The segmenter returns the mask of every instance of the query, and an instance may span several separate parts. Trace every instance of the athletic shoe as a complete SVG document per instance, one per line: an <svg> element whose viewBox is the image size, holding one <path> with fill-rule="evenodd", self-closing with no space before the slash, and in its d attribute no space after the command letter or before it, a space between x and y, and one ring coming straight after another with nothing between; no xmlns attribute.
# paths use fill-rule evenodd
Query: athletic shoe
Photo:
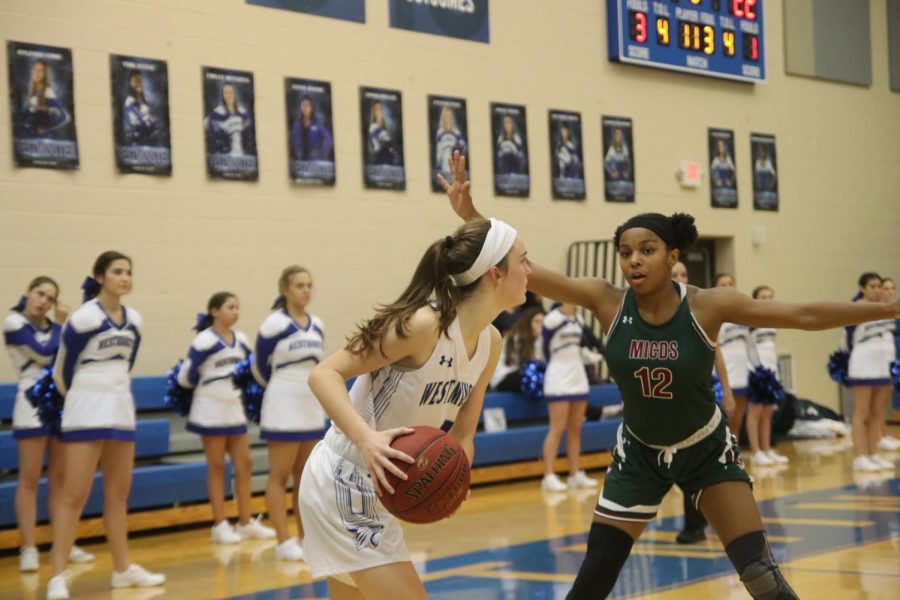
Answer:
<svg viewBox="0 0 900 600"><path fill-rule="evenodd" d="M303 560L303 551L298 539L292 538L281 543L276 546L275 555L276 559L288 561L299 561Z"/></svg>
<svg viewBox="0 0 900 600"><path fill-rule="evenodd" d="M32 572L37 571L39 567L38 552L37 548L34 545L20 548L20 572Z"/></svg>
<svg viewBox="0 0 900 600"><path fill-rule="evenodd" d="M94 555L77 546L78 545L73 545L69 557L69 561L73 563L88 563L94 561Z"/></svg>
<svg viewBox="0 0 900 600"><path fill-rule="evenodd" d="M872 461L864 455L861 455L854 458L852 465L854 471L865 472L876 472L881 470L880 466Z"/></svg>
<svg viewBox="0 0 900 600"><path fill-rule="evenodd" d="M789 464L789 459L785 456L779 453L774 449L769 450L764 453L776 464Z"/></svg>
<svg viewBox="0 0 900 600"><path fill-rule="evenodd" d="M53 577L49 580L47 590L47 600L67 600L70 598L65 574L61 574Z"/></svg>
<svg viewBox="0 0 900 600"><path fill-rule="evenodd" d="M554 472L549 474L545 475L542 481L542 489L546 491L555 492L562 492L567 490L567 487Z"/></svg>
<svg viewBox="0 0 900 600"><path fill-rule="evenodd" d="M775 464L775 461L765 453L758 451L750 456L753 466L771 466Z"/></svg>
<svg viewBox="0 0 900 600"><path fill-rule="evenodd" d="M693 544L698 543L706 539L705 531L702 527L698 529L683 529L676 537L676 542L679 544Z"/></svg>
<svg viewBox="0 0 900 600"><path fill-rule="evenodd" d="M239 523L236 526L236 531L242 540L255 540L274 539L276 536L275 530L265 526L261 523L262 515L260 514L255 518L251 518L247 524L243 525Z"/></svg>
<svg viewBox="0 0 900 600"><path fill-rule="evenodd" d="M890 451L895 451L900 450L900 441L892 436L884 436L879 442L877 446L879 450Z"/></svg>
<svg viewBox="0 0 900 600"><path fill-rule="evenodd" d="M881 456L876 454L868 457L870 461L876 464L882 470L894 470L894 464L892 461L888 460Z"/></svg>
<svg viewBox="0 0 900 600"><path fill-rule="evenodd" d="M121 572L114 571L111 578L111 584L113 588L142 587L150 587L163 585L166 580L165 575L157 573L151 573L140 566L136 564L132 563L125 571Z"/></svg>
<svg viewBox="0 0 900 600"><path fill-rule="evenodd" d="M213 543L218 544L237 544L242 540L242 536L238 534L227 520L223 520L211 528L211 538Z"/></svg>
<svg viewBox="0 0 900 600"><path fill-rule="evenodd" d="M598 480L591 478L589 478L583 470L579 470L573 475L568 478L567 483L568 488L592 488L598 486Z"/></svg>

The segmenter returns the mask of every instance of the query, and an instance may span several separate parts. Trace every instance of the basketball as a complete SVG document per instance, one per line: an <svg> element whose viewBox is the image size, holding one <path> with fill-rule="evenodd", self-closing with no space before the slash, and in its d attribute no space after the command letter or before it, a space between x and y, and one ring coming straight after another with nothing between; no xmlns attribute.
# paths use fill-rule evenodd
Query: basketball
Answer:
<svg viewBox="0 0 900 600"><path fill-rule="evenodd" d="M414 433L395 438L390 446L416 459L412 464L394 460L395 464L409 476L405 482L386 470L387 480L396 492L392 495L385 493L380 499L389 512L398 518L408 522L420 524L431 523L447 517L455 511L465 499L470 482L470 466L464 450L452 436L437 428L426 426L416 426Z"/></svg>

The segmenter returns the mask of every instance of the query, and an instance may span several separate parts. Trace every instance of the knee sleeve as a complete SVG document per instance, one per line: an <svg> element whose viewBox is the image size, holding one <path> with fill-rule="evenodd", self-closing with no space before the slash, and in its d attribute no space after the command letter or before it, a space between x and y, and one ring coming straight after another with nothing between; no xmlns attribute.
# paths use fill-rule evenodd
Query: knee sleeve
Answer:
<svg viewBox="0 0 900 600"><path fill-rule="evenodd" d="M743 584L752 597L756 600L795 600L799 598L783 577L772 555L764 531L758 531L747 534L734 540L725 547L725 551L738 573Z"/></svg>
<svg viewBox="0 0 900 600"><path fill-rule="evenodd" d="M589 532L587 552L572 589L567 596L567 600L593 600L608 597L630 552L634 542L630 535L621 529L602 523L593 523Z"/></svg>

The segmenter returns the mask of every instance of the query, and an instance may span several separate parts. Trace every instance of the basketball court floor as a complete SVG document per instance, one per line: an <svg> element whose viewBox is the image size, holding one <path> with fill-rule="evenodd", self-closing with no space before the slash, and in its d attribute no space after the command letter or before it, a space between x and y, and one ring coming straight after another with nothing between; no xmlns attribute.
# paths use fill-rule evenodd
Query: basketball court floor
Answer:
<svg viewBox="0 0 900 600"><path fill-rule="evenodd" d="M786 467L751 468L757 495L775 555L800 598L831 599L898 599L900 590L900 471L861 475L852 473L848 440L787 442L778 448L793 461ZM474 488L471 497L456 517L430 526L406 526L407 541L430 596L437 600L564 599L580 563L597 490L584 490L549 495L541 491L538 480ZM272 542L246 542L238 546L211 546L207 527L131 537L132 560L169 576L165 589L111 590L109 586L110 560L102 542L85 545L98 556L95 564L77 572L70 588L74 598L129 600L156 598L196 598L276 600L327 598L326 584L312 581L306 564L275 562ZM659 516L633 550L614 591L613 598L714 599L748 598L715 536L710 533L706 542L690 546L677 545L674 540L681 523L681 495L675 490L668 495ZM50 559L42 552L39 574L19 574L16 555L0 557L0 599L44 597Z"/></svg>

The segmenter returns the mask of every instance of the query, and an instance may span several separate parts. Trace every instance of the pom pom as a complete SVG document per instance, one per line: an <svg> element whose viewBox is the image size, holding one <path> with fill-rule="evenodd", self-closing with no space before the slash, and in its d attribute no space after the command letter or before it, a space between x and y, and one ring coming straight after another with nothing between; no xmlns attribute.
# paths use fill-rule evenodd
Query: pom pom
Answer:
<svg viewBox="0 0 900 600"><path fill-rule="evenodd" d="M724 397L724 390L722 386L721 382L717 375L718 374L713 373L711 383L714 394L714 398L717 404L721 405Z"/></svg>
<svg viewBox="0 0 900 600"><path fill-rule="evenodd" d="M187 416L191 408L194 390L191 388L185 388L180 385L178 381L178 374L183 364L183 360L179 360L177 364L167 372L166 387L166 391L163 399L166 406L175 413L181 416Z"/></svg>
<svg viewBox="0 0 900 600"><path fill-rule="evenodd" d="M830 355L827 367L828 373L833 380L842 385L848 385L848 379L849 353L845 350L838 350Z"/></svg>
<svg viewBox="0 0 900 600"><path fill-rule="evenodd" d="M62 413L64 401L52 377L52 369L45 367L35 379L35 384L25 392L26 397L36 410L40 421L52 434L58 437L61 432Z"/></svg>
<svg viewBox="0 0 900 600"><path fill-rule="evenodd" d="M525 362L520 369L520 389L525 395L534 400L543 400L544 396L544 377L546 366L542 361L535 360Z"/></svg>
<svg viewBox="0 0 900 600"><path fill-rule="evenodd" d="M258 424L260 421L261 407L265 388L258 383L253 376L251 370L251 364L255 357L251 354L247 359L245 359L236 365L232 375L232 381L235 387L240 390L242 403L248 420Z"/></svg>
<svg viewBox="0 0 900 600"><path fill-rule="evenodd" d="M83 291L83 302L86 302L92 299L99 294L101 287L100 283L92 276L87 276L80 287Z"/></svg>
<svg viewBox="0 0 900 600"><path fill-rule="evenodd" d="M756 366L749 374L748 380L750 395L758 401L765 404L779 404L783 402L784 398L784 390L782 385L778 380L776 375L772 370L762 366Z"/></svg>
<svg viewBox="0 0 900 600"><path fill-rule="evenodd" d="M896 359L891 365L890 371L892 380L894 384L895 390L900 390L900 359Z"/></svg>

